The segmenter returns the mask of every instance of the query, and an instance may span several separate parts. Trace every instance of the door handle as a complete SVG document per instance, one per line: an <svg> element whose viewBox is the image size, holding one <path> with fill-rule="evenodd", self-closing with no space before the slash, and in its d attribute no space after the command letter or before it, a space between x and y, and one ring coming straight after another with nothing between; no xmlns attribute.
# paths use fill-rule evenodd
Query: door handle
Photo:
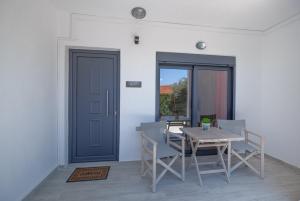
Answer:
<svg viewBox="0 0 300 201"><path fill-rule="evenodd" d="M109 92L110 91L106 90L106 115L108 118L109 114Z"/></svg>

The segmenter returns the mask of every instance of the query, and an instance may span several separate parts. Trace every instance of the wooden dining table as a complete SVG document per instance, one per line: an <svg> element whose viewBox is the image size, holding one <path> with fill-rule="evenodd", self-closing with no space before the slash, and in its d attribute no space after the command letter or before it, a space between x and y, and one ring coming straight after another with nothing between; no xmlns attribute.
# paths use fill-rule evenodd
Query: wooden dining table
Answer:
<svg viewBox="0 0 300 201"><path fill-rule="evenodd" d="M245 137L217 128L213 127L205 130L201 127L188 127L180 129L187 137L191 145L192 151L192 160L194 161L200 185L202 186L203 184L201 176L203 174L220 173L224 173L228 182L230 182L231 154L231 143L234 141L243 141ZM204 164L198 162L196 154L199 148L203 147L216 147L218 154L218 160L212 163L218 164L221 163L222 167L217 169L205 170L200 171L199 166ZM226 149L228 150L227 157L228 157L227 164L227 168L224 160L223 155Z"/></svg>

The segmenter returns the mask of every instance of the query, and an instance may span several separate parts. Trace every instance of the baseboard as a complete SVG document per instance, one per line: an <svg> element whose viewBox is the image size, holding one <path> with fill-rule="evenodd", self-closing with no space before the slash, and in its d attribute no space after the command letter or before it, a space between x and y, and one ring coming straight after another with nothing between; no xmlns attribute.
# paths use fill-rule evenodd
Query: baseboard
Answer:
<svg viewBox="0 0 300 201"><path fill-rule="evenodd" d="M291 168L297 170L295 171L300 171L300 168L296 166L291 164L279 159L268 154L265 154L265 157L267 157L273 160L275 160L280 163L284 165L289 166Z"/></svg>
<svg viewBox="0 0 300 201"><path fill-rule="evenodd" d="M59 168L59 166L57 166L51 171L50 172L41 182L40 182L23 198L22 201L26 201L33 193L34 195L34 193L40 185L41 185L48 179L51 174Z"/></svg>

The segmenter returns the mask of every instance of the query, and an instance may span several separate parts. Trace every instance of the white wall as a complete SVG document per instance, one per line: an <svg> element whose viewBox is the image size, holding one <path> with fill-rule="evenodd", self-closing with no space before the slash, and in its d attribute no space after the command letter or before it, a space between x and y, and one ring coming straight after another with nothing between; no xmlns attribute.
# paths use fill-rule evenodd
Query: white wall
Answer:
<svg viewBox="0 0 300 201"><path fill-rule="evenodd" d="M262 89L262 104L261 108L262 120L262 132L266 138L266 150L270 155L296 166L300 167L300 132L299 128L300 116L300 46L300 18L297 19L279 27L266 34L263 38L263 48Z"/></svg>
<svg viewBox="0 0 300 201"><path fill-rule="evenodd" d="M0 104L0 201L7 201L21 200L57 166L57 106L56 101L57 97L56 92L57 88L56 79L56 56L55 19L53 10L45 0L1 0L0 5Z"/></svg>
<svg viewBox="0 0 300 201"><path fill-rule="evenodd" d="M198 27L169 25L157 23L145 22L138 22L129 20L111 19L75 14L72 18L72 25L61 25L58 27L72 27L70 34L70 39L61 39L59 44L59 60L60 118L59 122L64 122L60 125L59 152L61 165L67 162L67 79L68 65L66 62L67 55L65 48L69 46L75 46L101 48L112 48L121 50L121 86L120 159L121 161L134 160L139 159L139 139L135 131L135 127L139 125L141 121L153 121L155 113L155 72L156 52L158 51L207 54L237 56L237 66L236 71L237 75L236 104L236 118L246 118L249 127L256 131L260 128L260 98L261 40L261 33L237 32L230 32L222 30L214 30L202 29ZM125 87L125 80L141 80L143 87L135 89ZM199 40L203 40L207 42L208 47L205 51L200 51L195 48L195 43ZM138 34L142 43L139 45L134 45L133 40L133 34ZM69 31L63 29L59 35L67 37ZM61 18L60 22L66 22L65 17L69 15L59 14Z"/></svg>

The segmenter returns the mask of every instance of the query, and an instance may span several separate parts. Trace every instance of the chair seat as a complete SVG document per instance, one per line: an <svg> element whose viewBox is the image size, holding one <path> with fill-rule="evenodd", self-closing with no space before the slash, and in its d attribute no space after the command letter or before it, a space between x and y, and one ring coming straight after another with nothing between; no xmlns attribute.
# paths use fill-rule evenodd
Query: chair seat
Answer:
<svg viewBox="0 0 300 201"><path fill-rule="evenodd" d="M256 148L248 144L247 144L243 141L240 141L236 142L232 142L232 147L236 152L241 153L245 153L246 151L251 152L257 151L256 150Z"/></svg>
<svg viewBox="0 0 300 201"><path fill-rule="evenodd" d="M176 149L170 147L168 144L158 143L157 146L157 158L161 158L165 157L174 156L178 154L179 152L175 150Z"/></svg>

